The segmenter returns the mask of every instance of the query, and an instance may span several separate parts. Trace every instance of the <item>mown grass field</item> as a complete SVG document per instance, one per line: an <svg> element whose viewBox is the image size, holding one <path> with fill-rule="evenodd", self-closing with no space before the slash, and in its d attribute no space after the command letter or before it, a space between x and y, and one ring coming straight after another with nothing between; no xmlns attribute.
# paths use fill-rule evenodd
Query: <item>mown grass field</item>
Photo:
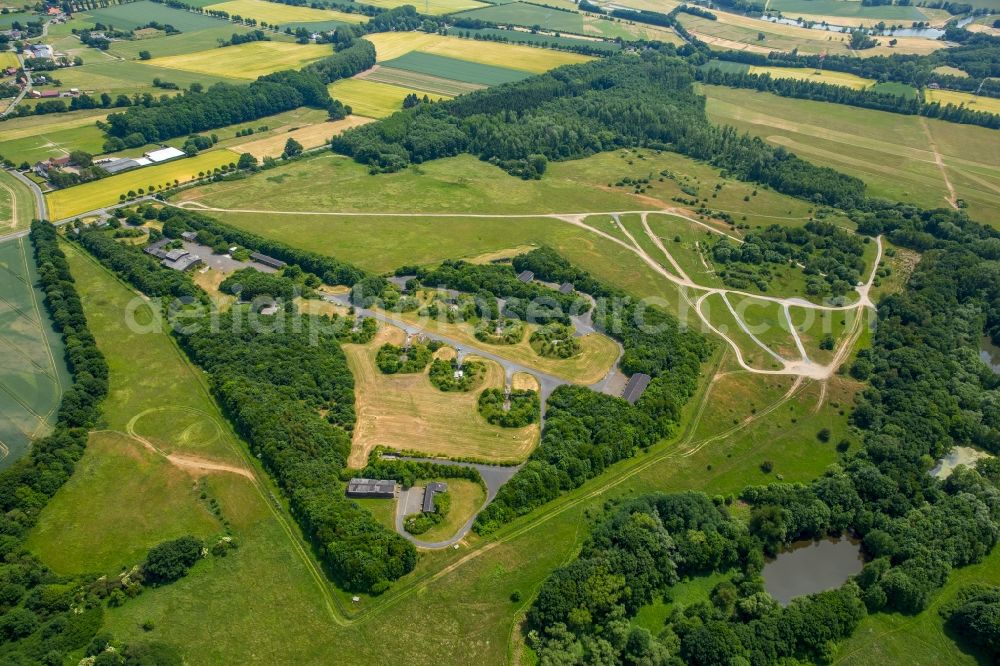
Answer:
<svg viewBox="0 0 1000 666"><path fill-rule="evenodd" d="M523 428L511 429L491 425L478 413L477 402L479 394L486 388L502 388L504 384L503 370L496 363L488 362L486 375L479 388L468 392L442 392L431 384L426 372L385 376L375 365L375 356L379 348L387 342L400 345L406 337L401 329L385 325L370 344L362 345L345 345L344 349L355 380L356 409L358 417L354 432L349 466L359 468L365 465L372 450L379 445L437 456L475 459L509 463L524 460L537 443L540 428L535 424Z"/></svg>
<svg viewBox="0 0 1000 666"><path fill-rule="evenodd" d="M730 124L784 147L803 158L863 179L869 187L870 194L894 200L905 201L931 208L947 206L948 191L941 171L934 159L934 149L939 152L950 180L959 198L965 200L971 217L985 223L1000 226L1000 144L995 139L995 130L827 103L783 98L765 93L706 86L708 116L715 122Z"/></svg>
<svg viewBox="0 0 1000 666"><path fill-rule="evenodd" d="M94 124L79 127L49 132L42 128L39 132L23 138L5 141L2 148L4 157L18 164L24 161L31 163L44 160L50 157L61 157L74 150L83 150L92 154L102 153L106 136Z"/></svg>
<svg viewBox="0 0 1000 666"><path fill-rule="evenodd" d="M864 89L875 83L873 80L860 77L852 74L827 70L820 70L800 68L752 66L748 69L751 74L768 74L773 78L795 79L849 87L853 89Z"/></svg>
<svg viewBox="0 0 1000 666"><path fill-rule="evenodd" d="M996 114L1000 114L1000 99L993 98L955 91L926 89L924 93L925 99L928 103L938 103L944 105L951 104L957 106L964 106L973 110Z"/></svg>
<svg viewBox="0 0 1000 666"><path fill-rule="evenodd" d="M276 132L269 136L254 139L229 146L232 151L240 154L249 153L260 159L267 157L279 157L283 152L288 139L295 139L306 149L317 148L329 142L332 137L350 128L365 124L372 119L355 115L351 115L343 119L336 121L323 121L295 128L290 128L283 132Z"/></svg>
<svg viewBox="0 0 1000 666"><path fill-rule="evenodd" d="M356 13L349 13L324 9L316 9L306 6L299 6L270 2L263 0L230 0L225 2L207 5L206 9L226 12L232 15L253 18L259 21L264 21L271 25L283 26L290 23L306 23L336 21L350 24L361 23L369 19L364 14Z"/></svg>
<svg viewBox="0 0 1000 666"><path fill-rule="evenodd" d="M884 6L865 6L861 3L851 0L769 0L768 9L779 11L787 17L797 17L804 14L834 17L918 21L924 20L925 16L917 7L888 5Z"/></svg>
<svg viewBox="0 0 1000 666"><path fill-rule="evenodd" d="M405 33L376 33L365 37L376 45L378 62L382 62L394 59L414 51L487 65L533 73L540 73L563 65L588 61L589 57L567 52L521 45L479 41L434 34L409 32Z"/></svg>
<svg viewBox="0 0 1000 666"><path fill-rule="evenodd" d="M35 201L33 193L19 180L12 176L6 171L0 170L0 235L28 228L35 215Z"/></svg>
<svg viewBox="0 0 1000 666"><path fill-rule="evenodd" d="M447 516L439 523L426 532L418 536L421 541L431 542L445 540L455 535L461 527L481 509L486 498L486 494L482 486L478 483L463 479L429 479L419 481L423 483L438 480L447 483L451 502L450 510Z"/></svg>
<svg viewBox="0 0 1000 666"><path fill-rule="evenodd" d="M133 29L153 21L163 24L169 24L185 33L217 26L221 20L205 15L176 9L146 0L96 9L86 10L80 19L128 30Z"/></svg>
<svg viewBox="0 0 1000 666"><path fill-rule="evenodd" d="M228 71L221 69L216 73L195 71L186 71L164 64L166 57L158 60L142 61L94 60L80 67L66 68L60 72L59 78L64 88L75 87L93 94L107 92L113 96L123 93L131 96L136 93L150 92L158 96L165 93L163 89L153 87L153 80L158 77L162 81L174 83L183 88L189 87L191 83L198 82L206 86L219 82L239 83L241 81Z"/></svg>
<svg viewBox="0 0 1000 666"><path fill-rule="evenodd" d="M293 43L273 41L258 41L219 49L215 49L158 58L150 61L153 65L162 68L242 79L255 79L262 75L285 69L298 69L309 63L332 54L330 45L314 44L302 45Z"/></svg>
<svg viewBox="0 0 1000 666"><path fill-rule="evenodd" d="M140 50L149 51L153 58L196 52L218 47L218 39L229 40L233 34L241 34L248 32L251 28L228 22L217 21L217 26L203 29L193 32L131 41L123 40L113 41L107 53L129 60L138 60ZM275 34L271 39L280 39Z"/></svg>
<svg viewBox="0 0 1000 666"><path fill-rule="evenodd" d="M366 80L399 87L420 89L434 94L452 97L486 87L481 85L461 82L434 76L379 65L353 78L353 80Z"/></svg>
<svg viewBox="0 0 1000 666"><path fill-rule="evenodd" d="M402 109L403 99L410 94L415 94L421 98L426 95L433 100L448 99L449 97L419 89L397 86L366 79L349 78L335 82L328 87L331 96L350 106L353 113L373 118L382 118Z"/></svg>
<svg viewBox="0 0 1000 666"><path fill-rule="evenodd" d="M489 86L520 80L531 74L518 70L462 60L455 58L420 52L411 52L384 63L388 67L468 83Z"/></svg>
<svg viewBox="0 0 1000 666"><path fill-rule="evenodd" d="M486 3L475 0L424 0L414 5L421 14L440 15L463 11L480 7L488 6ZM405 0L371 0L370 4L380 7L391 9L406 4L414 4Z"/></svg>
<svg viewBox="0 0 1000 666"><path fill-rule="evenodd" d="M583 16L575 11L568 11L521 2L511 2L486 7L469 12L465 12L460 16L501 24L511 24L531 27L537 25L546 29L572 33L583 34Z"/></svg>
<svg viewBox="0 0 1000 666"><path fill-rule="evenodd" d="M118 203L121 195L131 191L137 192L141 188L147 192L173 185L175 181L185 182L199 178L199 174L209 173L214 169L238 160L237 153L222 149L205 152L190 158L184 158L166 163L137 169L69 188L46 193L50 219L57 220Z"/></svg>
<svg viewBox="0 0 1000 666"><path fill-rule="evenodd" d="M13 51L2 51L0 54L0 69L4 69L10 67L20 67L20 62Z"/></svg>
<svg viewBox="0 0 1000 666"><path fill-rule="evenodd" d="M0 468L7 467L25 453L32 438L46 434L51 426L63 392L71 384L65 363L63 343L54 330L43 304L43 295L35 286L37 275L30 242L26 237L0 242ZM19 199L16 203L18 216L33 212L33 199L28 198L27 212ZM9 177L5 172L0 182L0 202L8 202L3 197ZM31 195L18 189L16 196ZM6 233L11 229L5 226L0 233ZM0 218L4 209L0 208Z"/></svg>

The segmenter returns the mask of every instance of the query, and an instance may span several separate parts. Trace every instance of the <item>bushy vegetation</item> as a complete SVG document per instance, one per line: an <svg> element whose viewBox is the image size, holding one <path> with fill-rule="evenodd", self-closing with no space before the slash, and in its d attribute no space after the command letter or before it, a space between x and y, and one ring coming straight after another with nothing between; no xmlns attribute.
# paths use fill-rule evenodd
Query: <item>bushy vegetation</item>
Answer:
<svg viewBox="0 0 1000 666"><path fill-rule="evenodd" d="M461 465L435 463L424 460L411 460L396 458L376 458L372 459L360 473L363 478L393 479L410 488L420 479L446 478L465 479L485 486L479 471L473 467Z"/></svg>
<svg viewBox="0 0 1000 666"><path fill-rule="evenodd" d="M53 657L60 663L71 651L85 647L102 624L102 596L88 588L88 578L56 575L24 548L24 538L52 496L68 480L85 449L88 429L100 420L100 403L108 392L108 367L90 332L69 267L59 246L55 228L46 222L35 221L30 233L46 308L65 345L67 363L74 383L64 392L52 434L34 441L28 453L0 473L0 556L0 661L7 663L41 663Z"/></svg>
<svg viewBox="0 0 1000 666"><path fill-rule="evenodd" d="M974 584L960 590L955 600L941 610L941 615L945 617L948 627L963 640L984 650L995 663L1000 656L1000 588Z"/></svg>
<svg viewBox="0 0 1000 666"><path fill-rule="evenodd" d="M225 293L236 295L243 301L252 301L258 297L265 296L277 299L291 300L295 296L297 289L296 281L277 273L265 273L252 268L245 268L232 272L220 285L220 290Z"/></svg>
<svg viewBox="0 0 1000 666"><path fill-rule="evenodd" d="M435 359L430 368L429 377L432 384L441 391L450 392L468 392L478 385L485 373L486 367L484 363L476 361L466 361L460 365L456 360L447 361L442 359ZM461 376L455 377L455 373L461 371Z"/></svg>
<svg viewBox="0 0 1000 666"><path fill-rule="evenodd" d="M499 345L510 345L519 343L524 337L525 329L524 324L519 319L505 318L494 320L484 318L477 324L474 334L477 340L490 344Z"/></svg>
<svg viewBox="0 0 1000 666"><path fill-rule="evenodd" d="M423 372L432 358L433 351L428 345L420 343L412 343L406 348L387 343L381 346L376 355L376 364L380 371L386 374L406 374Z"/></svg>
<svg viewBox="0 0 1000 666"><path fill-rule="evenodd" d="M491 388L483 391L480 395L478 401L478 408L481 415L491 424L507 428L520 428L535 422L539 419L540 403L538 392L533 390L513 389L507 394L503 389Z"/></svg>
<svg viewBox="0 0 1000 666"><path fill-rule="evenodd" d="M411 534L418 535L426 532L444 520L450 511L451 503L451 495L447 492L435 493L433 500L434 506L434 511L427 513L422 512L408 516L404 523L404 528Z"/></svg>
<svg viewBox="0 0 1000 666"><path fill-rule="evenodd" d="M573 327L558 323L554 323L535 329L530 338L530 343L533 349L541 356L552 358L567 359L579 353L581 348L579 341L574 335Z"/></svg>
<svg viewBox="0 0 1000 666"><path fill-rule="evenodd" d="M190 568L201 557L204 546L202 541L192 536L186 536L162 543L150 549L142 566L142 571L144 582L160 585L172 582L184 576Z"/></svg>
<svg viewBox="0 0 1000 666"><path fill-rule="evenodd" d="M120 277L148 296L155 297L196 298L200 293L188 274L180 271L166 270L161 266L159 260L145 253L138 246L117 242L113 236L105 231L96 229L84 229L79 235L80 244Z"/></svg>

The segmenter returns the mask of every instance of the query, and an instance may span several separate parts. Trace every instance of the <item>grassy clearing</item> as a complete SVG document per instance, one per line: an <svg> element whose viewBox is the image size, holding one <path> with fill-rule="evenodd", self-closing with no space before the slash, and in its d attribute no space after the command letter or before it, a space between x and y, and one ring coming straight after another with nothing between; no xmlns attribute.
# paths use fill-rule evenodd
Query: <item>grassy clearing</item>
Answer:
<svg viewBox="0 0 1000 666"><path fill-rule="evenodd" d="M462 60L456 58L420 52L411 52L384 63L389 67L462 82L490 86L520 80L530 75L526 72L518 70Z"/></svg>
<svg viewBox="0 0 1000 666"><path fill-rule="evenodd" d="M737 314L754 336L774 352L787 359L799 358L800 356L792 336L781 305L772 301L768 301L747 297L741 298L730 294L729 300Z"/></svg>
<svg viewBox="0 0 1000 666"><path fill-rule="evenodd" d="M846 18L886 19L913 21L919 21L925 18L918 8L911 6L898 6L892 5L867 7L858 2L847 0L769 0L768 9L779 11L789 17L797 17L804 14Z"/></svg>
<svg viewBox="0 0 1000 666"><path fill-rule="evenodd" d="M859 90L867 88L873 84L873 80L860 77L852 74L827 70L818 70L803 68L752 66L748 69L751 74L768 74L773 78L793 79L844 86Z"/></svg>
<svg viewBox="0 0 1000 666"><path fill-rule="evenodd" d="M766 370L781 370L782 364L759 345L753 339L741 326L737 319L729 309L720 294L712 294L705 299L700 310L704 315L720 333L732 340L739 348L742 357L745 363L752 368ZM728 346L726 342L719 343Z"/></svg>
<svg viewBox="0 0 1000 666"><path fill-rule="evenodd" d="M153 21L163 24L170 24L185 33L218 26L220 20L204 15L171 8L163 4L141 0L135 2L97 9L86 10L85 15L78 18L122 29L133 29Z"/></svg>
<svg viewBox="0 0 1000 666"><path fill-rule="evenodd" d="M894 200L907 201L930 208L945 206L948 192L928 141L928 131L940 154L959 197L967 202L969 215L979 221L996 225L1000 223L1000 144L995 139L994 130L821 102L782 98L774 95L705 85L709 115L716 122L730 124L785 147L804 159L826 165L862 179L867 183L870 194Z"/></svg>
<svg viewBox="0 0 1000 666"><path fill-rule="evenodd" d="M0 140L4 145L5 153L8 142L18 139L28 138L39 133L44 130L52 132L94 125L98 120L104 120L108 114L108 110L88 110L58 114L38 116L28 116L6 120L0 126Z"/></svg>
<svg viewBox="0 0 1000 666"><path fill-rule="evenodd" d="M161 88L155 88L151 82L156 78L173 83L183 88L189 87L191 83L198 82L206 86L219 82L235 83L240 81L233 77L227 69L221 69L215 73L181 71L166 65L160 66L165 59L145 62L110 60L93 61L79 67L67 68L61 71L59 76L64 88L74 87L93 93L107 92L113 95L121 93L132 95L136 93L150 92L158 96L164 92Z"/></svg>
<svg viewBox="0 0 1000 666"><path fill-rule="evenodd" d="M924 93L927 103L938 103L942 105L952 104L956 106L964 106L973 110L996 114L1000 114L1000 99L993 98L955 91L926 89Z"/></svg>
<svg viewBox="0 0 1000 666"><path fill-rule="evenodd" d="M365 79L359 79L351 78L338 81L328 87L331 96L350 106L354 113L373 118L382 118L402 109L402 104L405 97L410 94L416 94L419 98L427 95L434 100L447 99L448 97L418 89L397 86Z"/></svg>
<svg viewBox="0 0 1000 666"><path fill-rule="evenodd" d="M335 21L352 24L361 23L369 19L361 13L350 13L270 2L263 0L231 0L224 2L208 5L206 9L224 11L230 14L253 18L259 21L264 21L271 25L283 26L290 23L305 23Z"/></svg>
<svg viewBox="0 0 1000 666"><path fill-rule="evenodd" d="M485 492L482 486L475 482L463 479L431 479L427 481L439 480L448 483L448 492L451 496L451 506L448 515L439 523L426 532L418 536L420 540L430 542L448 539L455 535L462 526L482 508L486 498Z"/></svg>
<svg viewBox="0 0 1000 666"><path fill-rule="evenodd" d="M33 194L28 187L5 171L0 171L0 234L4 234L19 230L28 228L35 215L35 200ZM5 260L5 267L9 262Z"/></svg>
<svg viewBox="0 0 1000 666"><path fill-rule="evenodd" d="M357 76L353 80L364 80L382 83L399 87L413 88L423 90L433 94L447 96L455 96L483 88L483 85L466 83L420 73L386 67L379 65Z"/></svg>
<svg viewBox="0 0 1000 666"><path fill-rule="evenodd" d="M5 467L25 453L32 438L48 433L63 392L70 382L64 359L64 350L61 340L54 330L42 302L43 294L34 286L37 278L30 242L25 237L0 243L0 468ZM15 193L19 198L15 203L17 215L33 214L33 200L22 185ZM0 186L6 185L11 178L5 173Z"/></svg>
<svg viewBox="0 0 1000 666"><path fill-rule="evenodd" d="M279 157L282 153L288 139L292 138L299 142L306 149L317 148L328 143L332 137L350 128L366 124L370 119L355 115L351 115L341 120L318 122L301 127L287 127L284 132L278 131L267 137L236 144L229 147L235 153L249 153L260 159L268 156L273 157Z"/></svg>
<svg viewBox="0 0 1000 666"><path fill-rule="evenodd" d="M568 11L521 2L512 2L487 7L470 12L462 13L462 17L482 20L500 24L510 24L530 27L537 25L545 29L572 33L583 34L583 16L575 11Z"/></svg>
<svg viewBox="0 0 1000 666"><path fill-rule="evenodd" d="M354 501L367 510L374 516L379 523L391 530L395 531L395 517L397 501L393 499L356 499Z"/></svg>
<svg viewBox="0 0 1000 666"><path fill-rule="evenodd" d="M4 142L3 156L18 164L24 161L32 163L54 157L61 157L74 150L83 150L92 154L102 153L106 136L94 125L40 133L23 138Z"/></svg>
<svg viewBox="0 0 1000 666"><path fill-rule="evenodd" d="M119 202L119 195L132 191L138 192L140 188L148 192L168 186L172 186L176 181L185 182L199 178L199 174L209 173L214 169L236 161L238 155L228 150L213 150L188 158L184 158L159 165L149 166L80 185L46 194L50 218L56 221Z"/></svg>
<svg viewBox="0 0 1000 666"><path fill-rule="evenodd" d="M401 344L405 336L399 328L386 326L367 345L344 345L349 365L355 378L356 407L358 418L354 433L351 456L348 462L351 467L363 467L371 450L380 445L446 457L468 457L496 461L518 461L525 459L538 440L538 424L518 429L506 429L488 424L478 413L477 404L478 396L484 389L502 387L504 383L503 370L496 364L488 361L486 375L479 389L465 393L449 393L440 391L430 383L426 372L406 375L383 375L374 363L376 351L385 343Z"/></svg>
<svg viewBox="0 0 1000 666"><path fill-rule="evenodd" d="M192 33L156 37L147 39L129 41L125 40L113 41L107 53L129 60L138 60L139 52L145 50L149 51L153 58L197 52L218 47L218 40L229 40L233 34L242 34L248 32L251 28L228 22L218 21L216 27L202 29Z"/></svg>
<svg viewBox="0 0 1000 666"><path fill-rule="evenodd" d="M424 0L417 8L420 13L432 15L442 15L487 6L485 3L474 0ZM393 8L412 3L404 0L371 0L370 4L380 7L389 8Z"/></svg>
<svg viewBox="0 0 1000 666"><path fill-rule="evenodd" d="M855 319L859 314L858 310L840 311L820 311L795 307L790 307L790 314L792 322L810 359L823 364L830 363L833 359L845 332L852 329ZM826 336L831 336L835 342L834 349L821 349L821 343ZM870 312L866 310L859 315L865 318L864 326L870 322Z"/></svg>
<svg viewBox="0 0 1000 666"><path fill-rule="evenodd" d="M572 53L520 45L479 41L425 33L403 32L399 33L377 33L365 37L376 45L378 62L382 62L394 59L414 51L533 73L540 73L559 66L587 61L592 58Z"/></svg>
<svg viewBox="0 0 1000 666"><path fill-rule="evenodd" d="M331 54L330 45L316 44L301 45L293 43L273 41L259 41L229 47L222 49L213 49L192 53L156 58L150 62L158 67L242 79L255 79L265 74L286 69L299 69L305 65Z"/></svg>

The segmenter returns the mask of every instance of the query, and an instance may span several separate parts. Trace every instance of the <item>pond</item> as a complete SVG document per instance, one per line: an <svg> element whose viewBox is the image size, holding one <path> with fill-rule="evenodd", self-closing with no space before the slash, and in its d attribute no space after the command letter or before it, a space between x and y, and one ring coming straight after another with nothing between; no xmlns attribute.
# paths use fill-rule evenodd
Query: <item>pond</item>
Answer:
<svg viewBox="0 0 1000 666"><path fill-rule="evenodd" d="M985 363L990 366L995 373L1000 374L1000 348L991 341L990 337L987 336L983 338L980 349L980 359Z"/></svg>
<svg viewBox="0 0 1000 666"><path fill-rule="evenodd" d="M787 549L765 564L762 574L765 582L765 590L782 605L787 605L793 598L839 587L851 576L861 571L864 563L858 541L844 537L810 541L795 542Z"/></svg>

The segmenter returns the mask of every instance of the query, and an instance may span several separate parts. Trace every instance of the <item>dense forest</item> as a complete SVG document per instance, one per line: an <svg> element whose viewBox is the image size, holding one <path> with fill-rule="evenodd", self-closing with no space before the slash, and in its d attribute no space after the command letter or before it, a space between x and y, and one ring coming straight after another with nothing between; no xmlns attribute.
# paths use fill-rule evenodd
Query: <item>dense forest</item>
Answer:
<svg viewBox="0 0 1000 666"><path fill-rule="evenodd" d="M889 234L894 242L925 253L903 293L887 296L879 303L879 323L870 352L861 355L851 371L872 380L860 397L851 419L864 433L863 447L809 485L780 483L746 488L740 497L751 506L749 526L728 516L721 498L714 502L701 495L655 495L633 500L609 511L600 521L577 560L550 575L529 612L529 640L544 662L557 663L571 655L583 655L583 660L663 664L676 657L692 664L747 663L764 665L787 659L825 662L868 612L915 613L925 609L952 569L981 561L1000 539L1000 475L995 464L957 471L942 482L927 474L934 461L956 444L973 444L1000 453L1000 381L976 355L984 330L997 338L1000 330L1000 234L950 210L923 211L909 206L888 206L858 214L864 231ZM838 590L809 595L782 609L764 592L760 575L764 557L793 541L846 533L860 537L867 562L862 572ZM629 627L627 619L685 575L706 575L712 572L727 574L711 591L708 601L675 609L657 634ZM995 650L995 591L974 589L945 611L950 626L972 643Z"/></svg>
<svg viewBox="0 0 1000 666"><path fill-rule="evenodd" d="M377 122L345 132L332 140L333 149L369 166L373 172L396 171L412 163L469 152L522 177L534 178L545 168L546 161L577 158L601 151L638 145L670 150L707 161L737 177L765 183L786 194L809 197L820 203L849 208L865 199L862 181L800 160L782 148L770 146L762 140L711 125L705 116L704 99L693 92L694 68L680 58L648 50L640 56L624 54L562 68L528 79L471 93L449 101L414 107Z"/></svg>

